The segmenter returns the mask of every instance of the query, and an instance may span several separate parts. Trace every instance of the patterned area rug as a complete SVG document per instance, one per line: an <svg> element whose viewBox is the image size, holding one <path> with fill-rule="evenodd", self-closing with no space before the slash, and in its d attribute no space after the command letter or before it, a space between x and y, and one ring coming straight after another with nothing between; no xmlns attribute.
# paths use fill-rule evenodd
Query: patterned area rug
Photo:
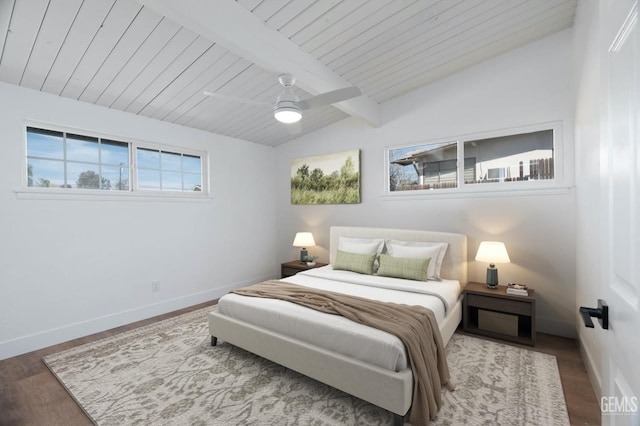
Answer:
<svg viewBox="0 0 640 426"><path fill-rule="evenodd" d="M97 425L391 425L393 417L386 411L223 342L211 348L206 315L213 308L206 308L45 357L44 362ZM455 334L447 347L447 357L456 391L452 392L443 391L443 405L432 425L569 425L568 418L555 357L467 336Z"/></svg>

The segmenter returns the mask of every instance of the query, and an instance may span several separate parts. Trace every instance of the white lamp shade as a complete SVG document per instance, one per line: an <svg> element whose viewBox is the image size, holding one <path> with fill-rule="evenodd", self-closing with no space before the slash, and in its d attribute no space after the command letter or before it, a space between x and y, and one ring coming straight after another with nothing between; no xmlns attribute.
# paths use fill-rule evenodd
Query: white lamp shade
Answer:
<svg viewBox="0 0 640 426"><path fill-rule="evenodd" d="M510 263L510 259L507 252L505 245L501 242L484 241L480 243L475 259L475 260L492 264L499 263Z"/></svg>
<svg viewBox="0 0 640 426"><path fill-rule="evenodd" d="M298 247L303 247L303 248L307 247L316 246L313 236L311 232L298 232L295 237L293 244L293 246Z"/></svg>

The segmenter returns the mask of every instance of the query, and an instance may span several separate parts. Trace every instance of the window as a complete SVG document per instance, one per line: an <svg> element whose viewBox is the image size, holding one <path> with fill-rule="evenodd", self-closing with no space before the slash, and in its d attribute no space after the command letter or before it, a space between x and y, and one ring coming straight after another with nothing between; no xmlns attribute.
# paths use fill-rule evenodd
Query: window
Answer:
<svg viewBox="0 0 640 426"><path fill-rule="evenodd" d="M427 189L457 188L457 141L434 143L389 150L389 183L391 191L403 191Z"/></svg>
<svg viewBox="0 0 640 426"><path fill-rule="evenodd" d="M556 154L560 125L556 124L502 132L482 137L463 137L442 141L425 143L387 149L387 161L388 193L400 193L409 191L444 190L451 192L458 190L497 190L538 187L547 187L556 184Z"/></svg>
<svg viewBox="0 0 640 426"><path fill-rule="evenodd" d="M27 149L27 187L133 192L146 191L196 192L203 193L203 154L180 152L174 149L163 149L132 142L118 141L101 137L33 127L27 127L26 133Z"/></svg>
<svg viewBox="0 0 640 426"><path fill-rule="evenodd" d="M465 183L470 184L533 180L554 180L554 164L553 129L528 133L463 142L465 155L472 158L473 175L465 178Z"/></svg>
<svg viewBox="0 0 640 426"><path fill-rule="evenodd" d="M137 148L138 170L138 185L140 189L175 191L201 191L202 179L202 174L201 159L199 156L189 155L173 152L143 148Z"/></svg>

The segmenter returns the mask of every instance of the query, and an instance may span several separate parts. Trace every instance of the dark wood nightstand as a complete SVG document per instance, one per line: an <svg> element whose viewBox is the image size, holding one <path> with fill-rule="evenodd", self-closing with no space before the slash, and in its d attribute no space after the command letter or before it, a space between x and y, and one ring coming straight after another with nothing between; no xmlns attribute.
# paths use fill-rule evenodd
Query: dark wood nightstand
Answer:
<svg viewBox="0 0 640 426"><path fill-rule="evenodd" d="M463 330L467 332L529 345L535 345L536 334L535 327L535 290L529 289L529 296L518 296L505 293L507 286L500 286L496 289L489 289L485 283L479 283L469 282L463 292L464 296L463 303Z"/></svg>
<svg viewBox="0 0 640 426"><path fill-rule="evenodd" d="M296 274L301 271L303 271L320 267L328 265L326 263L316 262L315 266L309 266L305 263L302 263L299 259L294 261L286 262L281 264L281 278L285 278Z"/></svg>

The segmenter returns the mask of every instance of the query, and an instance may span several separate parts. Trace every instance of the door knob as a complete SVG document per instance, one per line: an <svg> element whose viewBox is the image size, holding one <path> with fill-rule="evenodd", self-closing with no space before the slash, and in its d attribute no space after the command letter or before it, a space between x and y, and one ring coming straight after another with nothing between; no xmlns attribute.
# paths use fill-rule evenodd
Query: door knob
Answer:
<svg viewBox="0 0 640 426"><path fill-rule="evenodd" d="M580 307L579 311L582 317L584 323L587 328L595 328L591 317L596 317L600 323L602 329L608 329L608 305L602 299L598 299L598 308L594 308Z"/></svg>

